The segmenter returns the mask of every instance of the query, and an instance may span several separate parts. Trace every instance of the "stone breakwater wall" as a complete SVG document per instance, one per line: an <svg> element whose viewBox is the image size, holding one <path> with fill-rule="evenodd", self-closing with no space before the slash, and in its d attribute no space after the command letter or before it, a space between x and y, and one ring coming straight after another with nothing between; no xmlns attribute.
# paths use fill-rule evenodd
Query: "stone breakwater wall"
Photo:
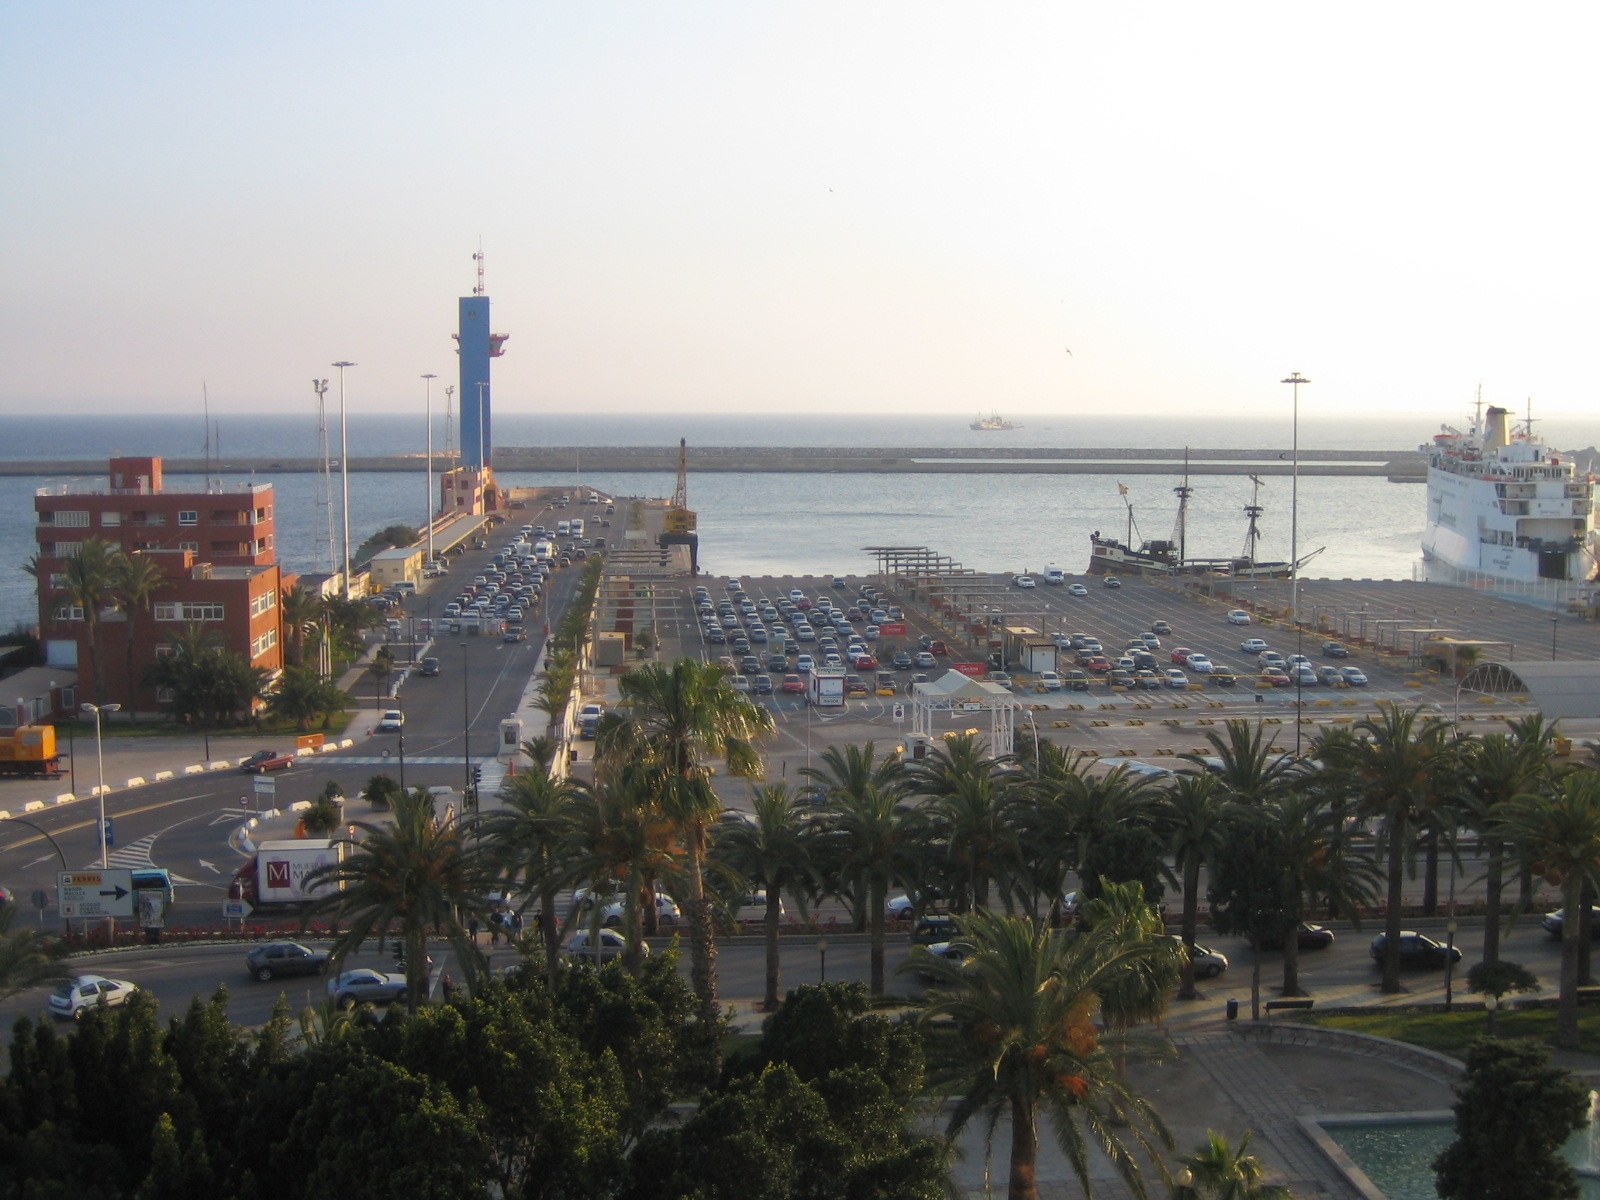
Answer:
<svg viewBox="0 0 1600 1200"><path fill-rule="evenodd" d="M800 447L698 447L687 452L690 472L813 473L1114 474L1287 475L1293 470L1287 452L1257 449L1188 451L1177 449L990 447L912 448ZM493 466L499 471L676 472L676 447L595 447L502 447L493 452ZM1302 475L1385 477L1395 481L1420 481L1426 477L1426 460L1412 451L1315 450L1301 452L1300 469ZM227 475L311 472L322 469L319 459L253 456L212 460L211 471ZM0 461L0 475L97 476L105 473L103 460L87 461ZM350 457L350 470L361 472L421 472L425 464L420 455ZM201 473L207 468L200 459L167 459L167 474ZM447 470L454 462L436 454L435 470Z"/></svg>

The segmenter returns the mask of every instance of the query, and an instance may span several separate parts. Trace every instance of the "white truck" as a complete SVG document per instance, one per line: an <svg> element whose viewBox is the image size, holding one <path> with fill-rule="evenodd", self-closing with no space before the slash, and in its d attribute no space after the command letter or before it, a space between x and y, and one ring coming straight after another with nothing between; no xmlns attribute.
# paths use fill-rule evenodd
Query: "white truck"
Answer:
<svg viewBox="0 0 1600 1200"><path fill-rule="evenodd" d="M1045 585L1058 586L1064 584L1065 577L1062 568L1055 566L1046 566L1041 576Z"/></svg>
<svg viewBox="0 0 1600 1200"><path fill-rule="evenodd" d="M807 699L809 704L820 707L841 707L845 706L844 683L845 672L839 669L817 668L810 673L807 679Z"/></svg>
<svg viewBox="0 0 1600 1200"><path fill-rule="evenodd" d="M342 862L347 843L310 838L262 842L255 852L235 873L234 880L238 890L230 893L240 896L257 908L264 906L303 906L338 888L326 879L308 890L305 879L317 868Z"/></svg>

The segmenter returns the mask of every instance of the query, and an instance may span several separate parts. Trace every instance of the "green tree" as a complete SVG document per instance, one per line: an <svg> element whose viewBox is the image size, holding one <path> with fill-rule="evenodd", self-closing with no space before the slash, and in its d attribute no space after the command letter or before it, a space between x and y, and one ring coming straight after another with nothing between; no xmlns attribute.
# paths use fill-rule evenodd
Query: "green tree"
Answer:
<svg viewBox="0 0 1600 1200"><path fill-rule="evenodd" d="M341 809L329 796L323 795L315 799L300 817L307 833L315 837L326 837L339 827L341 815Z"/></svg>
<svg viewBox="0 0 1600 1200"><path fill-rule="evenodd" d="M91 672L97 704L107 702L103 657L102 626L102 610L115 599L119 554L108 541L91 537L78 544L80 548L63 560L61 574L62 588L71 606L81 609L87 630Z"/></svg>
<svg viewBox="0 0 1600 1200"><path fill-rule="evenodd" d="M906 764L897 752L878 757L875 742L830 746L819 755L819 766L801 768L800 775L805 781L804 800L819 810L833 811L858 803L870 788L899 800L907 791ZM843 849L832 839L820 839L814 859L827 891L843 900L850 910L856 932L865 931L870 917L870 898L862 876L845 868ZM917 888L909 872L905 880L917 913L931 897Z"/></svg>
<svg viewBox="0 0 1600 1200"><path fill-rule="evenodd" d="M1220 933L1246 936L1252 947L1251 1019L1260 1019L1260 947L1293 937L1298 918L1298 902L1284 866L1286 851L1282 828L1267 811L1239 806L1230 814L1222 844L1211 864L1209 895L1214 923Z"/></svg>
<svg viewBox="0 0 1600 1200"><path fill-rule="evenodd" d="M1087 787L1086 780L1095 758L1067 749L1041 737L1020 748L1014 759L1026 782L1014 791L1009 819L1017 840L1020 867L1026 882L1022 897L1025 910L1034 918L1041 916L1040 896L1053 926L1061 925L1067 877L1077 863L1074 823L1077 810L1073 799Z"/></svg>
<svg viewBox="0 0 1600 1200"><path fill-rule="evenodd" d="M1417 827L1426 820L1447 784L1449 724L1424 715L1420 707L1409 709L1391 704L1383 706L1379 715L1357 722L1353 738L1318 742L1328 769L1341 773L1356 802L1357 811L1366 818L1381 821L1380 838L1387 854L1386 939L1382 986L1385 993L1400 993L1400 944L1405 866Z"/></svg>
<svg viewBox="0 0 1600 1200"><path fill-rule="evenodd" d="M4 999L48 982L64 978L65 974L60 964L71 949L58 938L41 930L13 929L19 910L16 903L0 904L0 999Z"/></svg>
<svg viewBox="0 0 1600 1200"><path fill-rule="evenodd" d="M733 822L719 828L712 848L714 856L751 885L764 890L766 902L763 921L766 965L763 1007L768 1011L777 1009L780 983L779 934L783 895L788 894L804 919L806 915L806 892L816 877L809 850L815 839L809 816L800 798L790 793L787 785L780 783L761 787L755 791L750 819Z"/></svg>
<svg viewBox="0 0 1600 1200"><path fill-rule="evenodd" d="M482 911L493 873L482 849L468 845L460 826L437 817L431 797L420 790L395 797L392 826L355 822L360 837L342 861L317 869L308 878L308 886L333 885L308 909L306 921L326 913L337 913L340 928L331 948L335 959L341 960L375 936L381 943L395 931L405 951L408 990L407 1009L414 1014L427 989L427 946L431 932L439 931L454 951L467 980L476 985L482 962L460 920L463 914Z"/></svg>
<svg viewBox="0 0 1600 1200"><path fill-rule="evenodd" d="M397 781L387 774L381 773L369 778L362 790L362 794L373 808L383 809L390 807L401 794L401 790Z"/></svg>
<svg viewBox="0 0 1600 1200"><path fill-rule="evenodd" d="M1556 1044L1567 1049L1579 1048L1578 1012L1579 952L1583 928L1578 916L1586 889L1600 888L1600 773L1585 771L1564 776L1551 796L1522 796L1502 806L1498 828L1502 836L1516 845L1524 861L1550 882L1561 887L1566 918L1563 922Z"/></svg>
<svg viewBox="0 0 1600 1200"><path fill-rule="evenodd" d="M907 966L936 980L922 999L922 1024L929 1041L930 1083L958 1094L946 1131L954 1137L979 1115L990 1135L1001 1117L1011 1119L1009 1195L1013 1200L1035 1200L1040 1109L1050 1118L1059 1146L1087 1194L1090 1143L1106 1155L1137 1198L1149 1194L1130 1141L1158 1162L1157 1147L1172 1142L1156 1111L1116 1070L1116 1056L1162 1057L1170 1049L1163 1039L1124 1033L1101 1033L1093 1022L1104 992L1163 951L1152 938L1120 943L1114 924L1075 938L1062 938L1042 923L975 912L963 931L975 952L960 965L915 948Z"/></svg>
<svg viewBox="0 0 1600 1200"><path fill-rule="evenodd" d="M619 710L603 719L598 730L596 754L602 771L612 763L645 762L656 768L661 812L680 829L686 857L687 909L691 948L691 968L696 992L708 1009L716 1004L716 950L703 872L709 828L723 808L710 782L709 758L722 758L731 774L754 774L761 768L755 739L773 728L773 716L733 689L726 673L716 666L683 657L669 664L649 664L627 672L619 680Z"/></svg>
<svg viewBox="0 0 1600 1200"><path fill-rule="evenodd" d="M1157 823L1164 836L1167 853L1172 857L1181 876L1183 907L1181 918L1181 938L1188 951L1183 957L1179 999L1196 999L1193 958L1198 922L1201 866L1211 860L1221 845L1228 803L1214 774L1185 774L1179 776L1163 795L1157 810Z"/></svg>
<svg viewBox="0 0 1600 1200"><path fill-rule="evenodd" d="M1126 947L1148 947L1149 951L1099 988L1100 1010L1108 1026L1121 1032L1141 1022L1159 1021L1168 1008L1168 998L1178 986L1190 957L1181 940L1168 937L1159 911L1146 900L1142 887L1136 880L1124 883L1103 882L1100 896L1084 904L1083 920L1095 937Z"/></svg>
<svg viewBox="0 0 1600 1200"><path fill-rule="evenodd" d="M1170 1200L1294 1200L1288 1187L1264 1183L1266 1169L1257 1156L1247 1153L1253 1132L1247 1130L1236 1147L1231 1146L1223 1133L1208 1130L1207 1142L1188 1155L1180 1156L1178 1161L1189 1174L1190 1182L1173 1185Z"/></svg>
<svg viewBox="0 0 1600 1200"><path fill-rule="evenodd" d="M841 791L832 797L825 812L826 838L834 850L842 877L861 881L870 937L870 985L873 996L882 995L885 985L886 904L888 888L897 875L908 870L923 844L922 824L915 812L902 807L898 794L869 783L858 793Z"/></svg>
<svg viewBox="0 0 1600 1200"><path fill-rule="evenodd" d="M1188 754L1181 756L1216 777L1229 797L1239 804L1252 805L1262 803L1277 792L1290 778L1294 770L1293 757L1276 748L1275 733L1268 734L1262 722L1251 723L1233 718L1225 723L1225 736L1208 729L1204 735L1214 751L1213 755Z"/></svg>
<svg viewBox="0 0 1600 1200"><path fill-rule="evenodd" d="M1456 1139L1433 1163L1439 1195L1446 1200L1576 1200L1580 1193L1576 1173L1560 1152L1565 1139L1588 1123L1589 1094L1579 1079L1548 1064L1548 1051L1532 1042L1479 1039L1468 1050L1466 1077L1454 1106Z"/></svg>
<svg viewBox="0 0 1600 1200"><path fill-rule="evenodd" d="M1332 804L1326 791L1316 786L1286 789L1265 804L1262 811L1275 828L1284 879L1284 894L1294 925L1283 939L1284 957L1282 995L1303 996L1298 979L1299 944L1297 927L1310 905L1323 898L1335 911L1351 913L1354 926L1360 928L1359 912L1372 903L1383 874L1374 861L1353 848L1353 833L1342 806Z"/></svg>
<svg viewBox="0 0 1600 1200"><path fill-rule="evenodd" d="M385 527L371 535L359 546L354 557L355 561L359 563L367 562L376 554L387 549L413 546L418 540L420 535L416 528L402 523L396 523Z"/></svg>
<svg viewBox="0 0 1600 1200"><path fill-rule="evenodd" d="M1478 963L1469 969L1467 977L1467 991L1492 998L1496 1003L1488 1008L1488 1033L1492 1037L1497 1035L1497 1012L1501 999L1508 994L1524 994L1538 991L1540 987L1539 979L1530 971L1516 963L1497 959Z"/></svg>
<svg viewBox="0 0 1600 1200"><path fill-rule="evenodd" d="M294 588L283 592L281 598L281 617L284 632L286 665L291 667L304 665L308 639L321 621L325 610L321 595L307 588Z"/></svg>
<svg viewBox="0 0 1600 1200"><path fill-rule="evenodd" d="M156 593L171 585L161 567L155 559L142 552L135 552L132 556L119 553L113 559L112 587L125 617L126 627L124 631L126 706L131 714L137 710L138 684L134 670L134 645L140 616L149 614Z"/></svg>
<svg viewBox="0 0 1600 1200"><path fill-rule="evenodd" d="M1006 762L987 756L985 745L972 735L964 734L938 742L926 759L907 766L909 790L925 799L930 835L937 840L948 863L955 888L956 909L961 912L970 907L989 907L989 882L999 881L1008 904L1019 863L1014 831L1008 820L1009 780Z"/></svg>
<svg viewBox="0 0 1600 1200"><path fill-rule="evenodd" d="M313 668L306 666L288 666L283 669L275 687L268 697L268 711L278 718L294 721L300 730L309 730L315 722L326 728L332 717L352 702L352 698Z"/></svg>
<svg viewBox="0 0 1600 1200"><path fill-rule="evenodd" d="M252 711L267 682L267 672L254 666L243 656L224 649L215 635L198 624L189 624L173 643L171 653L158 656L146 672L147 685L170 691L169 710L174 719L206 729L216 728Z"/></svg>
<svg viewBox="0 0 1600 1200"><path fill-rule="evenodd" d="M537 923L544 954L546 975L553 981L559 965L560 933L555 901L560 891L579 882L576 876L575 824L582 804L589 799L582 781L551 775L549 759L540 755L532 767L506 779L500 790L501 807L483 818L478 829L511 886L519 886L537 902Z"/></svg>

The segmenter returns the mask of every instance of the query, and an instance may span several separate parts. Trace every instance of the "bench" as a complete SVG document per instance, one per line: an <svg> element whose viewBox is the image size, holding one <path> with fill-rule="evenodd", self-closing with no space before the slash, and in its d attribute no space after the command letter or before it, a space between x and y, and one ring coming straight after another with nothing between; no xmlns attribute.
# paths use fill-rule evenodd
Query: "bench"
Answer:
<svg viewBox="0 0 1600 1200"><path fill-rule="evenodd" d="M1313 998L1282 998L1284 999L1268 1000L1263 1007L1269 1013L1280 1010L1308 1010L1312 1008L1315 1002Z"/></svg>

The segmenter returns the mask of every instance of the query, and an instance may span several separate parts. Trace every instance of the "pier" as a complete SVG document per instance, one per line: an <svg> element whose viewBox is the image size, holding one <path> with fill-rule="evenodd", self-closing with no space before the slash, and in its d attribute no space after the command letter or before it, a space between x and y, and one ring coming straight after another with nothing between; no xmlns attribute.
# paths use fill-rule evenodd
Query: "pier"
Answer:
<svg viewBox="0 0 1600 1200"><path fill-rule="evenodd" d="M937 474L1095 474L1288 475L1294 470L1288 451L1255 449L971 447L706 447L688 448L689 472ZM677 447L495 447L491 463L498 472L546 472L671 473L677 470ZM1300 451L1299 470L1301 475L1382 477L1394 482L1424 482L1427 469L1426 458L1414 451L1320 449ZM210 472L226 475L316 472L322 463L313 457L257 456L212 459ZM104 461L12 461L0 461L0 476L55 476L103 475ZM424 470L424 454L351 457L348 467L355 472L407 472ZM170 474L200 474L208 469L204 459L168 459L166 469ZM436 472L458 465L454 459L435 454Z"/></svg>

